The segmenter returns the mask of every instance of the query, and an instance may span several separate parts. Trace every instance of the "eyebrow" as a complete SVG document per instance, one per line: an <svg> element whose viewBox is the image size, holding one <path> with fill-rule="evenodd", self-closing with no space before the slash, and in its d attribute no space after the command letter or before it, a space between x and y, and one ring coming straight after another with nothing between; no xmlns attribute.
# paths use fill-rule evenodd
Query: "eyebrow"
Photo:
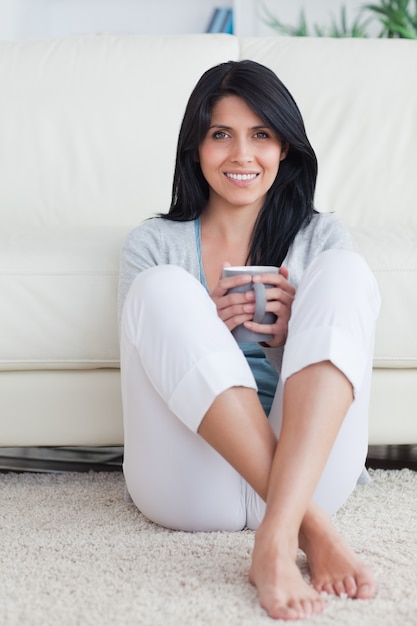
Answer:
<svg viewBox="0 0 417 626"><path fill-rule="evenodd" d="M209 127L209 129L219 128L227 130L233 130L233 127L221 124L214 124ZM261 125L257 125L250 127L250 130L256 130L268 128L269 130L270 128L267 124L263 124Z"/></svg>

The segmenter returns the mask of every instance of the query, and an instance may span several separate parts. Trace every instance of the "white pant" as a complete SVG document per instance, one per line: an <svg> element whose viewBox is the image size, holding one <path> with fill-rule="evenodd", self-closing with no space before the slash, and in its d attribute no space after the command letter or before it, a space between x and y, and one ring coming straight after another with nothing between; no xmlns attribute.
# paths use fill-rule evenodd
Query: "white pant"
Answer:
<svg viewBox="0 0 417 626"><path fill-rule="evenodd" d="M121 334L121 368L125 439L124 473L129 494L139 509L150 519L169 528L185 530L239 530L245 527L256 529L264 514L264 503L240 475L208 444L197 434L199 424L216 396L232 386L257 387L245 358L227 327L219 318L214 304L201 284L187 272L179 267L167 265L148 269L137 276L130 289L123 310ZM379 308L379 295L374 277L360 256L352 252L332 250L321 253L305 271L294 301L280 379L269 418L278 437L281 428L283 386L290 375L310 364L329 359L346 375L353 385L355 399L346 416L314 495L314 500L331 515L346 501L355 486L366 459L368 432L367 418L371 377L375 322Z"/></svg>

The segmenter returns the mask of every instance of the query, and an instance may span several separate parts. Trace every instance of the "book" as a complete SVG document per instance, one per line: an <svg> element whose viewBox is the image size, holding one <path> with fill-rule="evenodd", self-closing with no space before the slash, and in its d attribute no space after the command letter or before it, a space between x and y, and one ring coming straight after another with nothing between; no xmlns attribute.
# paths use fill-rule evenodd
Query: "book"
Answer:
<svg viewBox="0 0 417 626"><path fill-rule="evenodd" d="M222 33L233 34L233 11L231 8L223 7L217 7L214 11L210 21L207 29L207 33Z"/></svg>

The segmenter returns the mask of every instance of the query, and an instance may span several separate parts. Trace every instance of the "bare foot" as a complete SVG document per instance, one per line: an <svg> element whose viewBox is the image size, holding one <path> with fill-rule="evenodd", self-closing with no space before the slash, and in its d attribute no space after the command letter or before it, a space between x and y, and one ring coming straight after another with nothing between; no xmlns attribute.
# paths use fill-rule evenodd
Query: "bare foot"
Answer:
<svg viewBox="0 0 417 626"><path fill-rule="evenodd" d="M369 599L375 594L376 588L374 577L369 567L362 562L337 531L326 514L319 509L314 507L314 513L305 518L300 535L300 544L307 556L311 574L312 584L317 591L324 591L329 594L340 596L344 594L351 598Z"/></svg>
<svg viewBox="0 0 417 626"><path fill-rule="evenodd" d="M296 563L294 551L289 549L288 545L282 547L277 545L276 536L272 538L258 529L255 538L255 543L249 577L250 582L257 588L261 605L267 612L270 617L277 619L292 620L303 619L321 612L324 607L324 602L316 591L304 581Z"/></svg>

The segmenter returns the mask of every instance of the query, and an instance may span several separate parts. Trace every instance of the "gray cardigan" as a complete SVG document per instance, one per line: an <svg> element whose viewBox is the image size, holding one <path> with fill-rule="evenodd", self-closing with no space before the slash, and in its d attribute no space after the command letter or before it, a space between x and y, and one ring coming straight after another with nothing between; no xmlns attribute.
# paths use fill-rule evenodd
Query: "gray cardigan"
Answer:
<svg viewBox="0 0 417 626"><path fill-rule="evenodd" d="M156 217L146 221L131 231L124 242L121 253L118 306L120 319L124 301L133 280L141 271L156 265L171 264L181 266L200 280L200 269L194 221L176 222ZM350 235L342 224L332 213L315 214L310 223L297 234L283 263L289 270L289 279L292 285L297 288L304 270L313 258L323 251L329 249L352 249L352 245ZM264 348L267 358L276 369L280 372L283 348Z"/></svg>

